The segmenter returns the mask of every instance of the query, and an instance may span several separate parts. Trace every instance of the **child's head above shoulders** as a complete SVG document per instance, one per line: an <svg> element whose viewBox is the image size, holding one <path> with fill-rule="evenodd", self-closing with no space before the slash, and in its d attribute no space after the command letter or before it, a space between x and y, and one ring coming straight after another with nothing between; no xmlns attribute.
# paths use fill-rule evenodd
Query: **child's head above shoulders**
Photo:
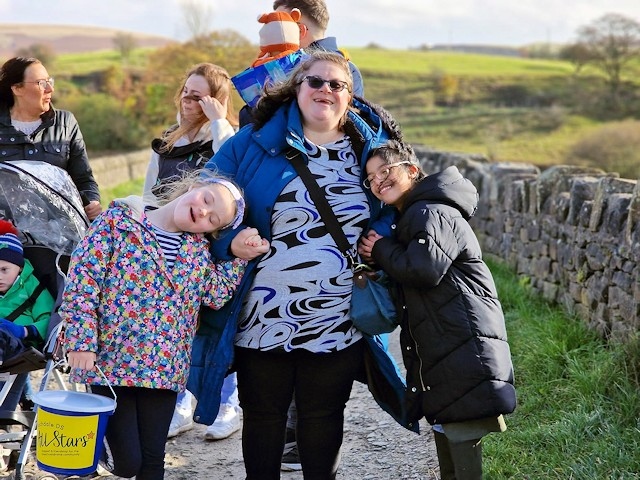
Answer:
<svg viewBox="0 0 640 480"><path fill-rule="evenodd" d="M14 283L23 268L25 260L22 245L18 237L19 232L11 222L0 219L0 293L5 293Z"/></svg>
<svg viewBox="0 0 640 480"><path fill-rule="evenodd" d="M180 179L170 184L166 190L166 194L161 201L161 206L158 210L172 211L171 220L175 230L193 233L215 234L227 228L235 228L242 223L245 211L245 203L241 189L231 180L216 174L210 170L205 169L188 172Z"/></svg>
<svg viewBox="0 0 640 480"><path fill-rule="evenodd" d="M363 182L365 188L370 189L375 196L389 205L400 206L405 195L418 182L426 176L420 165L411 145L395 140L391 140L370 151L366 165L365 178Z"/></svg>

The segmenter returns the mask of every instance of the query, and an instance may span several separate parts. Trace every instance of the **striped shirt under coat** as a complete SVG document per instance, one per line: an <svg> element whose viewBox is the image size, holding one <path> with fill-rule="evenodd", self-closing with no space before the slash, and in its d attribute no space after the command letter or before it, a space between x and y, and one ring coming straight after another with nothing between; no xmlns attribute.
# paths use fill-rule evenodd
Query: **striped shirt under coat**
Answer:
<svg viewBox="0 0 640 480"><path fill-rule="evenodd" d="M123 201L116 201L92 223L89 231L73 253L60 313L66 323L65 340L67 351L85 351L98 353L96 362L111 385L183 391L189 371L192 342L201 303L217 310L230 299L242 277L246 261L239 259L213 262L209 250L209 241L201 234L183 233L175 264L170 268L153 232L152 227L142 209L141 197L129 197ZM97 372L75 369L71 376L71 382L105 385L104 379Z"/></svg>

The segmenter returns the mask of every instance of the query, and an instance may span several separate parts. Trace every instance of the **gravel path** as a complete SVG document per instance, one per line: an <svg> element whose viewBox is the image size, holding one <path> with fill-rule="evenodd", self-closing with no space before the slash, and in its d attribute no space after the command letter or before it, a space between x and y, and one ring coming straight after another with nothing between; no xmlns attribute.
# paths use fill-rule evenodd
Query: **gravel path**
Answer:
<svg viewBox="0 0 640 480"><path fill-rule="evenodd" d="M346 409L345 431L342 456L338 477L342 480L436 480L438 476L438 465L431 430L426 423L421 423L422 434L417 435L397 425L394 420L378 407L364 384L356 383ZM241 448L241 430L225 440L210 442L204 440L205 425L196 425L193 429L167 442L166 471L165 480L210 480L245 479ZM25 470L28 480L35 480L42 476L31 461ZM400 357L396 331L391 337L390 348L396 359ZM302 472L282 472L282 480L303 480ZM100 477L107 480L119 478L114 476Z"/></svg>

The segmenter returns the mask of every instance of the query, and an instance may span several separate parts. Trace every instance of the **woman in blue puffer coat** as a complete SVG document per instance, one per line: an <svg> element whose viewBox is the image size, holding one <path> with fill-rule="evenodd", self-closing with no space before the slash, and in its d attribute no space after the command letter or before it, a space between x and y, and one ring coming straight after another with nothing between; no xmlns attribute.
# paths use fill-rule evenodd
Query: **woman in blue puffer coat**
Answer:
<svg viewBox="0 0 640 480"><path fill-rule="evenodd" d="M354 249L360 236L381 213L381 202L362 187L362 175L369 150L400 135L396 125L383 109L352 97L352 80L347 60L337 53L317 51L301 62L287 80L267 90L254 110L254 125L245 127L225 143L206 166L232 178L242 187L248 204L247 223L256 227L264 238L271 242L271 251L250 264L232 303L219 312L202 311L188 387L199 399L193 419L204 424L211 421L217 407L215 393L232 359L231 345L235 343L235 357L241 406L244 412L243 450L247 479L279 479L288 406L294 393L298 412L297 441L305 479L335 479L342 439L344 410L354 380L362 374L364 352L370 341L352 325L349 312L353 273L349 262L335 245L289 158L300 153L329 201ZM242 253L242 246L233 241L233 232L211 245L215 256Z"/></svg>

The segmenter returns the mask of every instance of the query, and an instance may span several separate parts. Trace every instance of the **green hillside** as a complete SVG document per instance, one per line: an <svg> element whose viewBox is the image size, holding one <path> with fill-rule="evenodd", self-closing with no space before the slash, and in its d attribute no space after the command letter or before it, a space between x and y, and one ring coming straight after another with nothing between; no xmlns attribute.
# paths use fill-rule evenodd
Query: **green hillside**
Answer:
<svg viewBox="0 0 640 480"><path fill-rule="evenodd" d="M623 112L608 112L605 100L607 91L604 77L593 68L585 68L576 76L570 63L561 61L436 51L394 50L375 48L351 48L348 54L364 75L366 97L388 109L398 121L410 142L428 145L435 149L476 153L482 154L495 161L529 162L542 167L560 163L583 163L591 161L574 154L582 142L598 133L612 121L640 119L640 61L625 73L625 96L622 100ZM167 71L150 66L150 49L136 49L126 63L122 62L117 52L108 50L81 54L60 55L49 70L54 76L72 78L75 83L82 84L82 77L93 78L95 73L113 67L132 72L144 73L159 81L167 78ZM611 167L633 178L640 175L640 153L632 153L621 160L625 165ZM212 58L199 59L230 66L223 53L209 51ZM634 123L627 129L640 131L640 127ZM607 166L620 160L598 162ZM640 134L632 134L633 141L639 141ZM625 152L639 150L627 146ZM133 97L139 98L140 93L132 92ZM232 75L238 72L229 66Z"/></svg>
<svg viewBox="0 0 640 480"><path fill-rule="evenodd" d="M543 76L566 75L570 74L572 70L571 65L565 62L547 60L450 52L434 51L400 50L355 48L347 50L353 62L364 72L386 72L394 75L405 74L427 74L436 70L445 71L450 75L470 77L503 76L507 77L522 76Z"/></svg>
<svg viewBox="0 0 640 480"><path fill-rule="evenodd" d="M543 167L561 163L584 162L574 154L575 147L602 130L614 119L602 104L606 88L603 76L593 68L587 68L578 76L574 75L572 65L564 61L519 58L457 53L421 51L400 51L377 49L349 49L350 56L362 71L365 82L365 93L368 98L386 107L399 121L408 140L440 150L480 153L495 161L527 162ZM620 118L640 118L640 107L638 75L640 63L626 73L629 112ZM640 174L640 153L597 163L604 168L610 167L634 179ZM640 143L640 133L632 135L632 146ZM634 129L640 132L640 123L625 130Z"/></svg>

